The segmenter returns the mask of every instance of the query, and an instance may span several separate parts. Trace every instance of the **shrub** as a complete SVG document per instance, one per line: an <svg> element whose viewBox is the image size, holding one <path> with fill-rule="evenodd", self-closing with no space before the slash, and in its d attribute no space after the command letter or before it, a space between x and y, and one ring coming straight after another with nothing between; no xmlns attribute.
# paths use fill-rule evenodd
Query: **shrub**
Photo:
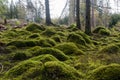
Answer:
<svg viewBox="0 0 120 80"><path fill-rule="evenodd" d="M40 30L44 31L45 29L41 24L41 26L35 23L33 23L29 25L26 27L27 32L28 31L33 31Z"/></svg>
<svg viewBox="0 0 120 80"><path fill-rule="evenodd" d="M103 66L102 66L96 69L91 72L89 78L88 76L89 80L119 80L120 78L120 65L118 64L109 64L111 65Z"/></svg>
<svg viewBox="0 0 120 80"><path fill-rule="evenodd" d="M65 64L65 63L57 61L53 61L49 62L46 62L44 65L44 67L42 73L42 80L80 80L80 78L83 78L83 75L77 71L77 70L72 67L70 67L70 66Z"/></svg>
<svg viewBox="0 0 120 80"><path fill-rule="evenodd" d="M35 38L39 37L39 34L35 33L31 35L30 34L29 38Z"/></svg>
<svg viewBox="0 0 120 80"><path fill-rule="evenodd" d="M78 49L78 47L73 43L63 43L58 45L54 48L56 48L62 51L67 55L73 55L71 54L75 55L84 54L84 52Z"/></svg>
<svg viewBox="0 0 120 80"><path fill-rule="evenodd" d="M47 29L41 33L41 34L45 36L50 37L55 34L56 34L56 31L52 28L48 28L50 29Z"/></svg>
<svg viewBox="0 0 120 80"><path fill-rule="evenodd" d="M36 56L44 54L50 54L54 56L58 59L62 61L69 59L68 58L68 56L67 56L61 51L57 49L51 48L42 48L32 54L35 56Z"/></svg>
<svg viewBox="0 0 120 80"><path fill-rule="evenodd" d="M56 59L53 55L49 54L44 54L46 55L42 55L35 57L34 56L31 60L43 62L44 63L50 61L58 61L58 59Z"/></svg>
<svg viewBox="0 0 120 80"><path fill-rule="evenodd" d="M40 62L29 60L26 61L22 62L12 68L5 73L5 77L9 79L10 78L11 79L16 78L25 73L27 72L25 71L27 71L31 68L38 66L39 68L39 65L43 64Z"/></svg>
<svg viewBox="0 0 120 80"><path fill-rule="evenodd" d="M109 27L112 27L116 25L120 20L120 14L113 14L112 16L111 14L110 24L109 22Z"/></svg>
<svg viewBox="0 0 120 80"><path fill-rule="evenodd" d="M92 31L94 32L92 33L99 33L100 30L103 29L105 30L105 27L98 27Z"/></svg>
<svg viewBox="0 0 120 80"><path fill-rule="evenodd" d="M106 36L109 36L110 35L110 31L106 29L101 29L99 32L99 34Z"/></svg>
<svg viewBox="0 0 120 80"><path fill-rule="evenodd" d="M113 44L114 45L109 45L101 49L98 53L102 53L113 54L118 54L116 53L120 52L120 48L117 46Z"/></svg>
<svg viewBox="0 0 120 80"><path fill-rule="evenodd" d="M68 41L71 42L77 43L82 45L86 45L86 43L83 37L77 34L73 33L69 34L69 36L67 38Z"/></svg>

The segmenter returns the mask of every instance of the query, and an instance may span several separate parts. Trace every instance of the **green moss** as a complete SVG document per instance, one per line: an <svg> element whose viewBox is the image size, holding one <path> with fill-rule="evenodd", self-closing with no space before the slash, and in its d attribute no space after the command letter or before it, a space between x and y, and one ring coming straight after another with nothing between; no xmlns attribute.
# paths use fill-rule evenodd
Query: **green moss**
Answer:
<svg viewBox="0 0 120 80"><path fill-rule="evenodd" d="M28 31L33 31L40 30L44 31L46 29L42 26L44 25L39 25L35 23L33 23L29 25L26 27L27 32Z"/></svg>
<svg viewBox="0 0 120 80"><path fill-rule="evenodd" d="M80 80L80 78L83 78L83 75L78 72L77 70L72 67L70 67L70 66L65 64L65 63L57 61L50 61L52 62L47 62L44 64L44 68L42 72L42 79L40 80Z"/></svg>
<svg viewBox="0 0 120 80"><path fill-rule="evenodd" d="M29 58L31 56L30 53L28 53L24 51L18 51L14 53L13 52L13 56L12 60L25 60Z"/></svg>
<svg viewBox="0 0 120 80"><path fill-rule="evenodd" d="M38 46L45 47L51 47L56 45L56 43L53 39L43 38L44 39L40 39L38 43L40 45Z"/></svg>
<svg viewBox="0 0 120 80"><path fill-rule="evenodd" d="M56 32L53 28L49 28L47 29L41 33L43 35L48 37L52 37L51 36L56 34Z"/></svg>
<svg viewBox="0 0 120 80"><path fill-rule="evenodd" d="M50 54L54 56L58 59L62 61L69 59L68 58L68 56L67 56L61 51L57 49L51 48L42 48L32 54L35 56L36 56L44 54Z"/></svg>
<svg viewBox="0 0 120 80"><path fill-rule="evenodd" d="M52 39L56 41L57 42L62 42L61 37L57 35L56 36L52 36Z"/></svg>
<svg viewBox="0 0 120 80"><path fill-rule="evenodd" d="M85 53L79 49L78 48L74 43L63 43L58 45L54 48L56 48L62 51L67 55L80 55Z"/></svg>
<svg viewBox="0 0 120 80"><path fill-rule="evenodd" d="M118 64L110 64L112 65L102 66L94 70L90 73L89 80L119 80L120 78L120 65Z"/></svg>
<svg viewBox="0 0 120 80"><path fill-rule="evenodd" d="M105 29L101 29L99 32L99 34L106 36L109 36L110 35L110 31L106 29L105 31Z"/></svg>
<svg viewBox="0 0 120 80"><path fill-rule="evenodd" d="M105 30L107 28L103 27L98 27L92 31L94 32L92 33L99 33L100 30L103 29Z"/></svg>
<svg viewBox="0 0 120 80"><path fill-rule="evenodd" d="M40 50L42 48L40 46L37 46L30 48L26 51L30 53L35 53L35 52Z"/></svg>
<svg viewBox="0 0 120 80"><path fill-rule="evenodd" d="M5 78L11 79L16 78L20 76L25 73L27 72L25 71L27 71L31 68L38 66L39 68L39 65L43 64L40 62L28 60L23 62L22 62L12 68L5 73Z"/></svg>
<svg viewBox="0 0 120 80"><path fill-rule="evenodd" d="M98 53L103 53L112 54L116 54L120 52L120 48L117 46L113 44L111 45L109 45L101 49Z"/></svg>
<svg viewBox="0 0 120 80"><path fill-rule="evenodd" d="M51 47L56 45L56 43L53 39L43 38L44 39L36 40L25 40L21 41L23 40L19 41L12 41L7 44L7 46L12 46L10 45L14 46L19 47L17 48L26 47L32 47L36 46L47 47Z"/></svg>
<svg viewBox="0 0 120 80"><path fill-rule="evenodd" d="M35 57L34 56L31 60L43 62L44 63L50 61L58 61L58 59L56 59L53 55L49 54L44 54L46 55L42 55Z"/></svg>
<svg viewBox="0 0 120 80"><path fill-rule="evenodd" d="M39 34L37 33L35 33L31 35L30 34L29 38L35 38L39 37Z"/></svg>
<svg viewBox="0 0 120 80"><path fill-rule="evenodd" d="M81 31L77 31L74 33L78 34L83 37L83 38L87 44L92 44L92 40L91 42L90 36L88 36L88 35Z"/></svg>
<svg viewBox="0 0 120 80"><path fill-rule="evenodd" d="M83 37L75 33L73 33L69 34L69 36L67 38L68 41L71 42L78 43L76 44L86 45L86 43Z"/></svg>

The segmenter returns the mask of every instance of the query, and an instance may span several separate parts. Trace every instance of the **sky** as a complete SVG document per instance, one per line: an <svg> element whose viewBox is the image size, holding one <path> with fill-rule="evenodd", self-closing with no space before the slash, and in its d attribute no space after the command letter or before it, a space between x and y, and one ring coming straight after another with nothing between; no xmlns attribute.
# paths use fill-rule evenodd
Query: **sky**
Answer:
<svg viewBox="0 0 120 80"><path fill-rule="evenodd" d="M60 15L64 7L67 0L49 0L50 2L50 8L51 12L50 13L52 18L56 18L60 17ZM117 5L112 1L114 0L110 0L110 4L112 7L111 12L113 12L113 13L117 11L114 9L118 9L115 7ZM43 3L44 5L44 1L46 0L41 0ZM18 0L13 0L16 1ZM33 1L35 0L31 0ZM12 0L10 0L10 1L11 1ZM23 0L23 1L24 1L25 0ZM119 7L119 9L120 9L120 8ZM120 10L119 11L120 13Z"/></svg>

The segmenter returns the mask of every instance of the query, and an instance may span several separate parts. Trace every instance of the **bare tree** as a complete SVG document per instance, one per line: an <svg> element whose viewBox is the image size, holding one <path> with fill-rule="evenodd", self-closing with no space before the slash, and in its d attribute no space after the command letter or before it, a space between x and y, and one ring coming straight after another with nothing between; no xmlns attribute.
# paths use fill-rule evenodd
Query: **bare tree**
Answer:
<svg viewBox="0 0 120 80"><path fill-rule="evenodd" d="M76 22L77 28L81 29L80 18L80 0L76 0Z"/></svg>
<svg viewBox="0 0 120 80"><path fill-rule="evenodd" d="M45 4L46 10L45 8L46 12L46 25L51 25L52 24L50 14L49 4L49 0L45 0Z"/></svg>
<svg viewBox="0 0 120 80"><path fill-rule="evenodd" d="M90 8L91 10L91 5L90 0L86 0L86 18L85 31L86 34L91 34L91 18L90 20L91 13L90 15L91 11Z"/></svg>

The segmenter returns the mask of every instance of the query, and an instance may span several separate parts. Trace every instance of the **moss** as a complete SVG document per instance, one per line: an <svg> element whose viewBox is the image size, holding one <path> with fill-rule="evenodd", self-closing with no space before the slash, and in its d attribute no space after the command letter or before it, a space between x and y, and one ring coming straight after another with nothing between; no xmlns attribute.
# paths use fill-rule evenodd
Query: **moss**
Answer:
<svg viewBox="0 0 120 80"><path fill-rule="evenodd" d="M31 35L30 34L29 38L35 38L39 37L39 34L37 33L35 33Z"/></svg>
<svg viewBox="0 0 120 80"><path fill-rule="evenodd" d="M67 55L80 55L85 53L79 49L78 48L74 43L63 43L58 45L54 48L56 48L62 51Z"/></svg>
<svg viewBox="0 0 120 80"><path fill-rule="evenodd" d="M52 39L56 41L57 42L62 42L61 37L57 35L56 36L52 36Z"/></svg>
<svg viewBox="0 0 120 80"><path fill-rule="evenodd" d="M78 43L76 44L86 45L86 43L83 37L75 33L73 33L69 34L69 36L67 38L68 41L71 42Z"/></svg>
<svg viewBox="0 0 120 80"><path fill-rule="evenodd" d="M117 46L113 44L111 45L109 45L101 49L98 53L103 53L112 54L116 54L120 52L120 48Z"/></svg>
<svg viewBox="0 0 120 80"><path fill-rule="evenodd" d="M12 68L5 73L5 78L9 78L7 79L11 78L10 79L16 78L20 76L25 73L27 72L25 71L27 71L31 68L38 66L39 68L39 65L43 64L40 62L29 60L26 61L22 62Z"/></svg>
<svg viewBox="0 0 120 80"><path fill-rule="evenodd" d="M44 31L46 29L42 26L44 25L39 25L35 23L33 23L29 25L26 27L27 32L28 31L33 31L40 30Z"/></svg>
<svg viewBox="0 0 120 80"><path fill-rule="evenodd" d="M56 45L56 43L53 39L43 38L44 39L40 39L38 43L40 45L38 46L45 47L51 47Z"/></svg>
<svg viewBox="0 0 120 80"><path fill-rule="evenodd" d="M88 35L81 31L77 31L74 33L78 34L83 37L83 38L87 44L92 44L92 40L91 42L90 36L88 36Z"/></svg>
<svg viewBox="0 0 120 80"><path fill-rule="evenodd" d="M120 78L120 65L118 64L109 64L111 65L103 66L102 66L96 69L91 72L89 78L88 76L89 80L119 80Z"/></svg>
<svg viewBox="0 0 120 80"><path fill-rule="evenodd" d="M35 56L36 56L44 54L50 54L54 56L58 59L62 61L69 59L68 58L68 56L67 56L61 51L57 49L51 48L42 48L32 54Z"/></svg>
<svg viewBox="0 0 120 80"><path fill-rule="evenodd" d="M13 46L7 46L6 49L9 53L13 51L17 50L17 47Z"/></svg>
<svg viewBox="0 0 120 80"><path fill-rule="evenodd" d="M52 37L51 36L56 34L56 32L53 28L49 28L47 29L41 33L43 35L48 37Z"/></svg>
<svg viewBox="0 0 120 80"><path fill-rule="evenodd" d="M52 62L47 62L44 64L44 68L42 72L42 80L80 80L80 78L83 78L83 75L78 72L77 70L72 67L70 67L70 66L65 64L65 63L57 61L50 61Z"/></svg>
<svg viewBox="0 0 120 80"><path fill-rule="evenodd" d="M34 56L31 60L43 62L44 63L50 61L58 61L58 59L56 59L53 55L49 54L44 54L46 55L42 55L35 57Z"/></svg>
<svg viewBox="0 0 120 80"><path fill-rule="evenodd" d="M98 32L102 29L105 29L105 27L98 27L92 31L94 32L92 33L100 33Z"/></svg>
<svg viewBox="0 0 120 80"><path fill-rule="evenodd" d="M14 46L19 47L17 48L26 47L31 47L38 46L47 47L51 47L56 45L56 43L53 39L43 38L44 39L36 40L25 40L21 41L23 40L19 41L12 41L7 44L7 46L12 46L10 45Z"/></svg>
<svg viewBox="0 0 120 80"><path fill-rule="evenodd" d="M13 52L13 56L12 60L24 60L28 59L31 55L28 53L24 51L18 51L14 53Z"/></svg>
<svg viewBox="0 0 120 80"><path fill-rule="evenodd" d="M61 36L65 36L65 33L63 32L58 31L56 34Z"/></svg>
<svg viewBox="0 0 120 80"><path fill-rule="evenodd" d="M22 47L32 47L37 45L37 41L32 40L29 40L25 41L12 41L7 44L7 46L12 46L10 45L14 46L19 47L17 48Z"/></svg>
<svg viewBox="0 0 120 80"><path fill-rule="evenodd" d="M99 34L106 36L109 36L110 35L110 31L106 29L105 31L105 29L101 29L99 32Z"/></svg>
<svg viewBox="0 0 120 80"><path fill-rule="evenodd" d="M37 46L30 48L26 51L30 53L35 53L35 52L40 50L42 48L40 46Z"/></svg>

